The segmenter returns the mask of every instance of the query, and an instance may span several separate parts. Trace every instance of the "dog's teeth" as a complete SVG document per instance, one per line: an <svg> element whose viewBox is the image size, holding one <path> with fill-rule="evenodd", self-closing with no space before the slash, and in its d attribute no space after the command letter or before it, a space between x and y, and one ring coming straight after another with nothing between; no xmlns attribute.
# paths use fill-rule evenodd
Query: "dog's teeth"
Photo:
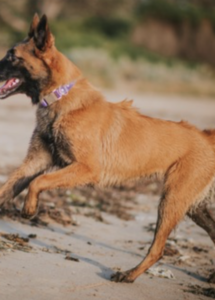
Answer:
<svg viewBox="0 0 215 300"><path fill-rule="evenodd" d="M16 80L15 78L15 83L18 83L19 81L18 77Z"/></svg>

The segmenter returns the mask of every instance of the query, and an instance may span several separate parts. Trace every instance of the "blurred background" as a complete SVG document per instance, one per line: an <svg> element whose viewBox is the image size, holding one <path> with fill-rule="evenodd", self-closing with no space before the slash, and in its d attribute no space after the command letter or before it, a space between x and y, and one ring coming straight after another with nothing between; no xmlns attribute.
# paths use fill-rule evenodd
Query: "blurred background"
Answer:
<svg viewBox="0 0 215 300"><path fill-rule="evenodd" d="M25 0L0 0L0 52L1 58L8 48L26 36L30 22L35 12L38 12L40 16L44 13L48 16L51 29L56 38L56 45L62 51L80 67L84 73L98 87L141 92L147 92L183 95L201 96L213 98L215 94L215 71L215 0L209 0L78 0L39 0L35 1Z"/></svg>

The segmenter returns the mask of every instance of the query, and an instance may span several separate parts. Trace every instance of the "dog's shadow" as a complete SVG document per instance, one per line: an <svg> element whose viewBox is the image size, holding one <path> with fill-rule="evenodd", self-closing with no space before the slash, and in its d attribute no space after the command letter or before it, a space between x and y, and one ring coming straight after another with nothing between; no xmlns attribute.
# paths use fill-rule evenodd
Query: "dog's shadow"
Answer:
<svg viewBox="0 0 215 300"><path fill-rule="evenodd" d="M72 257L84 262L92 265L100 269L101 272L97 272L97 275L104 279L109 280L111 275L112 273L113 275L113 270L110 268L101 263L96 260L74 253L72 253ZM139 254L114 247L111 246L104 243L99 242L85 236L78 234L73 233L71 237L82 241L85 243L89 243L89 241L92 245L96 245L107 248L110 250L125 252L133 255L140 256ZM5 220L0 220L0 227L2 231L7 234L18 234L22 237L28 237L29 233L25 231L25 229L16 228L15 224L9 222ZM37 237L38 238L30 239L30 244L33 246L37 246L41 248L49 249L51 250L55 248L55 246L54 245L43 241L39 238ZM53 226L51 227L47 226L42 229L44 229L49 230L53 232L53 231L59 234L67 234L68 236L68 232L62 228Z"/></svg>
<svg viewBox="0 0 215 300"><path fill-rule="evenodd" d="M171 268L181 272L187 275L192 277L197 280L203 282L208 282L208 278L204 277L205 276L200 275L196 272L190 271L192 270L188 270L172 265L171 264Z"/></svg>
<svg viewBox="0 0 215 300"><path fill-rule="evenodd" d="M111 276L114 272L112 269L104 265L97 261L93 260L93 259L78 255L73 253L72 256L73 257L78 259L79 260L92 265L100 269L101 272L97 272L96 274L100 277L104 279L109 280Z"/></svg>
<svg viewBox="0 0 215 300"><path fill-rule="evenodd" d="M101 263L96 260L74 253L72 253L72 256L80 261L90 264L100 269L100 272L97 272L97 275L104 279L109 280L114 271L110 268ZM72 233L71 237L82 241L85 243L89 243L106 248L109 250L118 251L128 254L137 256L142 258L142 256L134 252L121 249L93 239L80 234ZM0 220L0 228L6 233L11 234L18 234L23 237L27 237L28 235L25 230L21 230L20 228L16 228L13 224L5 220ZM192 271L171 265L171 268L184 273L187 275L192 277L202 282L207 282L207 278L204 277ZM56 246L50 244L43 241L37 237L36 239L31 239L31 244L39 247L48 249L52 249ZM53 231L59 234L68 235L68 232L62 228L54 226L47 226L42 229Z"/></svg>

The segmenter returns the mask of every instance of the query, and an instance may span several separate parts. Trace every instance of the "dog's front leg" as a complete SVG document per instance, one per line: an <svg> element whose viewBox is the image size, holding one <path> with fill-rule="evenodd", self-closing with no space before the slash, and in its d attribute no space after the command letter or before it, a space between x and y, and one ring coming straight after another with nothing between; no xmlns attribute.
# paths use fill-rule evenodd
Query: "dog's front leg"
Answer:
<svg viewBox="0 0 215 300"><path fill-rule="evenodd" d="M29 190L26 198L23 210L22 215L27 218L32 217L36 212L37 207L38 203L38 198L39 194L43 191L52 189L57 188L71 188L79 185L92 184L97 183L96 174L92 172L90 168L84 164L76 162L75 163L55 172L41 175L34 179L29 186Z"/></svg>
<svg viewBox="0 0 215 300"><path fill-rule="evenodd" d="M0 207L5 202L15 197L28 186L31 181L42 173L48 168L52 165L52 160L50 155L44 147L42 143L38 139L33 137L28 153L22 165L12 173L7 181L0 189Z"/></svg>

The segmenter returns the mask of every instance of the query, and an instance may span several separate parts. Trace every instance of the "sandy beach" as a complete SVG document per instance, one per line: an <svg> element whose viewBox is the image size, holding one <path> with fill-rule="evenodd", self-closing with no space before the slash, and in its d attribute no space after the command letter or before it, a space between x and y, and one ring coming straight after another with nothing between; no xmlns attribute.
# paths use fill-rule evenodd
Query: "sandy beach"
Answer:
<svg viewBox="0 0 215 300"><path fill-rule="evenodd" d="M137 186L126 186L121 188L104 190L80 189L72 191L45 193L40 196L41 210L38 218L33 222L21 219L19 212L25 192L18 198L15 209L11 203L0 215L0 299L5 300L47 300L68 299L86 300L95 299L128 300L132 299L143 300L155 300L160 299L173 300L215 299L215 286L206 282L208 276L215 267L215 252L214 245L204 231L198 227L186 217L175 230L168 241L164 257L145 274L141 276L132 284L118 284L109 281L110 276L114 271L128 269L139 263L147 251L153 238L153 232L157 215L157 207L159 200L159 183L152 182ZM12 169L19 165L25 156L31 135L35 124L35 109L26 97L19 95L0 102L0 185L6 180ZM134 99L134 105L139 108L142 113L155 117L178 121L182 119L190 122L201 128L215 127L215 101L207 99L198 99L169 96L147 95L133 95L127 92L103 91L109 101L119 101L125 98Z"/></svg>

